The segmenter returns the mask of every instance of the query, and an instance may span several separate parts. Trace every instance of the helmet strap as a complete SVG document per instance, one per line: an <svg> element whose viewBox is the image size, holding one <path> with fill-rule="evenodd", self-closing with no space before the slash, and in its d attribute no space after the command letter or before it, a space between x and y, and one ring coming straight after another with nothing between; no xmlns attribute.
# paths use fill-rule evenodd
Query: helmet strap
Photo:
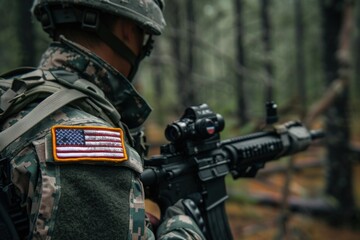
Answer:
<svg viewBox="0 0 360 240"><path fill-rule="evenodd" d="M137 71L141 61L145 58L145 57L150 55L153 48L154 40L153 41L151 34L146 43L142 48L138 56L136 57L134 65L133 65L127 78L131 81L134 77Z"/></svg>
<svg viewBox="0 0 360 240"><path fill-rule="evenodd" d="M81 23L81 28L87 31L95 32L99 37L103 41L119 55L123 57L131 65L131 69L129 74L127 78L131 81L136 73L140 63L145 56L149 56L153 47L153 40L151 36L149 38L146 43L142 48L138 56L136 56L132 50L122 41L117 37L115 36L109 27L104 22L100 21L100 15L98 11L91 9L87 9L80 11L73 8L58 8L51 11L46 6L44 11L42 15L41 20L44 30L48 32L52 38L54 34L56 27L54 26L58 24L73 23Z"/></svg>
<svg viewBox="0 0 360 240"><path fill-rule="evenodd" d="M109 27L99 20L99 15L96 11L90 10L85 10L83 14L82 24L82 28L91 31L95 31L100 38L111 48L118 54L130 63L131 67L130 73L129 73L127 78L131 81L134 77L137 71L141 61L147 56L149 56L153 47L153 40L151 36L149 38L146 43L142 48L138 56L137 57L134 53L126 44L113 34Z"/></svg>

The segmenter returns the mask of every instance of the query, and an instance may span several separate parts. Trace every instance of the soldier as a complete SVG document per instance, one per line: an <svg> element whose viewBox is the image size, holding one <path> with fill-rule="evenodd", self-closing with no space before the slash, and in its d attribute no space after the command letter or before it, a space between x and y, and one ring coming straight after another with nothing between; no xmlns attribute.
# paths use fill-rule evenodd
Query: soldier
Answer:
<svg viewBox="0 0 360 240"><path fill-rule="evenodd" d="M204 239L203 235L192 219L185 215L181 201L169 209L156 234L151 229L151 225L147 224L144 206L144 192L139 176L143 169L142 158L145 154L145 150L142 133L139 129L149 114L150 108L133 87L131 83L141 60L150 53L153 42L152 36L161 34L165 25L162 11L164 4L162 0L35 0L32 11L44 29L54 41L45 52L37 69L21 68L4 75L0 89L0 119L1 183L1 191L0 214L6 224L11 219L15 224L8 224L7 235L19 235L21 239L153 239L197 239ZM4 205L8 212L16 212L8 217L4 211ZM22 216L19 221L14 221L15 216ZM0 237L6 236L4 231Z"/></svg>

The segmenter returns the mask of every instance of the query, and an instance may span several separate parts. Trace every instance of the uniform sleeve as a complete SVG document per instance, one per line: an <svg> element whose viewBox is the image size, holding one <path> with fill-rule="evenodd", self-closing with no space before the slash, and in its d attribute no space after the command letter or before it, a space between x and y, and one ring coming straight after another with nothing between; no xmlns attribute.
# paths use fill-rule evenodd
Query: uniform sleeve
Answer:
<svg viewBox="0 0 360 240"><path fill-rule="evenodd" d="M8 154L16 157L12 159L13 173L13 181L21 196L23 205L27 207L30 218L31 239L130 239L142 238L147 232L144 219L145 213L143 200L144 195L142 186L138 178L142 165L140 156L125 141L121 150L127 153L126 157L123 162L101 161L86 158L83 162L77 161L61 162L54 159L54 149L58 150L59 141L83 141L84 138L67 135L62 137L55 136L51 130L62 129L80 130L82 135L86 127L91 127L90 131L97 129L96 134L106 129L110 131L115 130L101 120L82 112L65 107L42 121L38 128L31 129L19 139L8 147L8 151L15 154ZM92 156L96 155L97 151L92 151ZM81 156L85 156L82 152L78 152Z"/></svg>
<svg viewBox="0 0 360 240"><path fill-rule="evenodd" d="M34 221L33 221L38 213L40 202L40 185L39 183L41 178L40 175L38 160L36 152L30 147L28 147L23 149L20 153L11 160L12 172L12 183L14 184L17 193L21 200L21 206L25 207L27 210L30 222L30 229L34 228Z"/></svg>
<svg viewBox="0 0 360 240"><path fill-rule="evenodd" d="M205 238L201 231L198 227L194 220L185 214L182 203L180 200L175 205L167 209L164 220L159 227L157 231L157 239L162 240L205 240Z"/></svg>

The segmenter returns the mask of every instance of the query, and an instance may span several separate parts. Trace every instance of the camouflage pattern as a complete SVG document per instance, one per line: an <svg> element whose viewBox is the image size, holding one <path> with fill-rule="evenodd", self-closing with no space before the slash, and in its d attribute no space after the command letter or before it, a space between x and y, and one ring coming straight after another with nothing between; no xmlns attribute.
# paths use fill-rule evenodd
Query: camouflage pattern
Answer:
<svg viewBox="0 0 360 240"><path fill-rule="evenodd" d="M131 237L128 239L145 239L145 231L144 227L145 223L145 210L144 193L142 185L139 179L133 179L133 187L130 192L130 221L129 232L131 233Z"/></svg>
<svg viewBox="0 0 360 240"><path fill-rule="evenodd" d="M157 239L162 240L180 240L178 239L187 240L201 240L205 239L203 234L192 218L191 218L185 214L185 208L181 199L177 203L167 209L164 216L164 220L159 227L157 233Z"/></svg>
<svg viewBox="0 0 360 240"><path fill-rule="evenodd" d="M31 130L20 138L6 149L5 155L10 156L15 156L11 162L13 169L12 175L13 183L17 188L21 197L23 205L28 208L30 219L30 229L32 229L33 239L49 239L55 226L55 219L61 192L61 180L59 172L59 166L53 164L53 159L49 128L53 125L74 125L74 124L98 126L110 126L103 121L81 111L75 111L71 108L65 108L58 111L50 117L41 123L41 126ZM123 216L120 218L129 219L129 226L135 226L136 233L129 232L129 239L133 239L134 234L139 233L144 240L145 227L144 214L144 195L139 181L133 180L133 189L129 192L130 216L127 218ZM13 124L25 114L25 111L18 116L13 118L6 122L5 127ZM139 157L130 153L131 158L137 162L137 166L142 164ZM131 163L124 163L124 166ZM21 146L26 146L23 150ZM129 150L132 147L127 146ZM133 170L138 167L132 167ZM116 189L113 193L116 194Z"/></svg>
<svg viewBox="0 0 360 240"><path fill-rule="evenodd" d="M134 21L139 26L144 29L146 33L154 35L160 35L162 32L166 24L162 12L163 7L164 9L164 4L163 0L101 0L103 1L95 0L35 0L33 6L32 11L35 16L39 19L43 10L42 8L49 5L54 4L71 4L85 6L102 11L107 12L113 15L127 18Z"/></svg>
<svg viewBox="0 0 360 240"><path fill-rule="evenodd" d="M51 136L49 129L54 125L80 125L113 127L111 124L84 111L70 107L63 107L51 115L6 148L4 154L11 159L12 171L12 180L17 189L22 201L22 206L26 207L29 214L32 239L57 239L51 234L60 227L56 225L56 220L62 190L59 165L55 164L52 153ZM45 53L40 64L40 68L50 70L64 70L79 74L83 77L99 87L110 100L114 101L121 114L125 112L128 121L135 120L134 126L140 125L148 115L140 111L149 111L145 101L140 97L128 81L118 72L96 56L77 45L63 38L60 43L53 43ZM118 164L106 163L120 169L126 169L134 173L128 180L132 186L129 191L127 201L119 198L119 203L127 205L129 216L118 216L129 228L127 239L155 239L155 235L148 227L145 216L144 195L143 187L139 179L139 173L143 170L142 161L139 155L128 143L127 148L129 155L128 161ZM187 217L179 207L174 206L176 214L168 214L157 233L157 239L205 239L191 218ZM37 105L33 103L16 115L8 119L0 126L0 130L10 127L32 110ZM102 189L88 189L101 194ZM111 189L112 194L118 195L117 189ZM122 104L125 98L127 103L128 110ZM122 238L117 235L112 239ZM100 204L106 205L106 201ZM141 120L136 120L137 116Z"/></svg>
<svg viewBox="0 0 360 240"><path fill-rule="evenodd" d="M178 239L195 240L201 240L205 239L198 227L190 217L185 215L178 215L166 220L160 227L158 231L158 238L156 239L163 240L173 240Z"/></svg>
<svg viewBox="0 0 360 240"><path fill-rule="evenodd" d="M52 43L45 53L43 55L40 65L44 70L67 70L65 71L80 73L80 76L99 87L110 101L121 114L122 121L130 128L135 128L141 126L151 112L151 109L144 99L139 94L130 82L120 73L111 66L100 59L93 53L84 48L79 45L64 38L61 38L61 43Z"/></svg>

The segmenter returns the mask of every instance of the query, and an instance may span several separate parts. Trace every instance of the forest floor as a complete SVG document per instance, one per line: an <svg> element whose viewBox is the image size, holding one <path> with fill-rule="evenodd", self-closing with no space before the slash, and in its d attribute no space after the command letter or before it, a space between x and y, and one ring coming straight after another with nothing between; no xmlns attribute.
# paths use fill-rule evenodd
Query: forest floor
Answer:
<svg viewBox="0 0 360 240"><path fill-rule="evenodd" d="M239 239L250 240L270 240L275 239L298 240L325 240L329 239L340 240L360 240L360 224L356 227L345 226L337 227L329 224L324 216L321 218L310 215L305 212L291 212L287 211L288 215L284 226L278 219L283 219L284 215L282 214L287 208L269 206L269 204L259 204L259 199L281 202L284 192L284 185L286 182L287 169L290 158L284 158L278 161L267 163L265 169L259 171L258 175L253 179L239 179L235 181L229 176L226 180L226 184L229 198L226 204L226 209L231 230L235 240ZM310 200L310 204L318 204L317 200L322 199L325 186L326 173L324 163L324 149L320 146L309 147L308 151L298 154L293 159L294 166L302 166L295 169L290 176L288 200ZM354 163L353 174L353 181L354 197L357 209L360 209L360 164L359 159ZM155 206L147 201L147 210L157 215ZM285 229L287 233L286 237L279 237L279 234L284 233L279 229Z"/></svg>
<svg viewBox="0 0 360 240"><path fill-rule="evenodd" d="M254 240L282 239L293 240L325 240L329 239L344 240L360 240L360 224L355 227L351 227L346 225L338 227L333 226L326 221L326 215L319 217L314 216L306 213L306 209L300 212L294 212L285 211L288 215L285 226L287 237L280 237L284 232L280 219L283 219L284 208L279 207L272 207L267 204L262 204L256 203L256 199L262 199L262 202L272 200L277 200L281 203L284 192L284 187L286 180L286 171L280 171L278 169L287 170L289 158L276 162L268 163L265 169L259 172L255 179L248 179L237 181L227 181L227 187L230 198L226 206L230 225L235 239ZM307 202L311 207L322 206L318 200L322 199L325 185L326 174L324 164L320 161L323 157L324 153L322 147L312 147L307 151L298 155L293 159L295 166L304 166L292 171L288 196L289 202L295 202L294 200ZM353 171L354 197L357 208L360 209L360 164L355 162ZM359 216L357 216L359 223L360 221Z"/></svg>

